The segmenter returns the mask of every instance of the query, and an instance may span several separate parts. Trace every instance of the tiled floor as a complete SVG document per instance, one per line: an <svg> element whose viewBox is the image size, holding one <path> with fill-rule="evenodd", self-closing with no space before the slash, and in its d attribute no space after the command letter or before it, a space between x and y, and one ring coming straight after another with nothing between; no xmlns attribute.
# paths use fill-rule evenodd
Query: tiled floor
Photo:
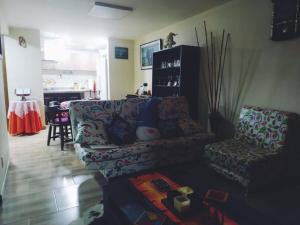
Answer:
<svg viewBox="0 0 300 225"><path fill-rule="evenodd" d="M0 224L21 225L68 225L77 218L88 208L94 205L102 199L102 193L101 184L103 180L99 174L86 170L76 156L71 144L67 145L64 151L60 151L59 141L56 141L48 147L46 141L47 129L36 135L12 137L10 139L10 166L5 187L3 204L0 208Z"/></svg>

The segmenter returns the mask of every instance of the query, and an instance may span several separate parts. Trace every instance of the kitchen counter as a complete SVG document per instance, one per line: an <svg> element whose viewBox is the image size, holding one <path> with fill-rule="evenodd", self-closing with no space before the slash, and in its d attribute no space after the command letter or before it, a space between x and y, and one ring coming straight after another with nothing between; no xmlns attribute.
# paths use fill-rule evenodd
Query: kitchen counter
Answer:
<svg viewBox="0 0 300 225"><path fill-rule="evenodd" d="M59 93L81 93L90 92L90 90L84 89L80 90L68 89L45 89L43 90L44 94Z"/></svg>
<svg viewBox="0 0 300 225"><path fill-rule="evenodd" d="M77 100L86 99L90 97L90 90L85 89L81 90L67 89L47 89L49 90L44 89L44 104L47 105L52 101L62 102L67 101L72 101Z"/></svg>

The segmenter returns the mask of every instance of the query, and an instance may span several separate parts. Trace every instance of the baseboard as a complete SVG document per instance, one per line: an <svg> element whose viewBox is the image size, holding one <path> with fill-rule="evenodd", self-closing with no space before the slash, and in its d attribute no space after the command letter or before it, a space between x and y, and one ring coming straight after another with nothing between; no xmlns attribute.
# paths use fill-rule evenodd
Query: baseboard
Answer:
<svg viewBox="0 0 300 225"><path fill-rule="evenodd" d="M3 182L2 186L0 190L0 205L2 205L3 198L3 194L6 182L7 175L10 163L9 159L7 165L7 166Z"/></svg>

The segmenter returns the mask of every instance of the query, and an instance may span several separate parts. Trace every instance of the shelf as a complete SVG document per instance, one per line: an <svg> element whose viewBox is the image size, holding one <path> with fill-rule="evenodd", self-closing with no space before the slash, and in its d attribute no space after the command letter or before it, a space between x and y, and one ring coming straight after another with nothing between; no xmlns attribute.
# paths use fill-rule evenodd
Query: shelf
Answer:
<svg viewBox="0 0 300 225"><path fill-rule="evenodd" d="M154 87L165 88L180 88L180 86L174 86L160 85L154 85Z"/></svg>
<svg viewBox="0 0 300 225"><path fill-rule="evenodd" d="M42 71L43 75L74 75L91 75L96 76L97 74L97 72L96 71L80 70L68 70L52 69L46 69L42 68Z"/></svg>
<svg viewBox="0 0 300 225"><path fill-rule="evenodd" d="M56 60L51 60L43 59L41 61L43 62L56 64L59 62Z"/></svg>
<svg viewBox="0 0 300 225"><path fill-rule="evenodd" d="M200 60L200 47L181 45L176 47L158 51L153 53L152 87L152 95L157 97L176 96L185 96L188 102L190 115L193 119L198 120L198 106L199 102L197 98L199 92L199 88ZM173 84L178 84L180 86L173 86ZM171 67L161 68L168 65ZM172 84L170 87L168 84Z"/></svg>
<svg viewBox="0 0 300 225"><path fill-rule="evenodd" d="M180 69L179 65L178 67L174 67L160 68L155 68L155 70L169 70L176 69Z"/></svg>

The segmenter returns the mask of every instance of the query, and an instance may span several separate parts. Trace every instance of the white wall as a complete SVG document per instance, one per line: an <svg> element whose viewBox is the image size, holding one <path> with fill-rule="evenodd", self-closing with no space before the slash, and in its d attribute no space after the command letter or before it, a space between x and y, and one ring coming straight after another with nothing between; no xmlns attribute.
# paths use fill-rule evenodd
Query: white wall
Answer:
<svg viewBox="0 0 300 225"><path fill-rule="evenodd" d="M108 100L108 69L107 50L100 50L99 52L99 56L97 62L97 88L100 89L100 96L101 100Z"/></svg>
<svg viewBox="0 0 300 225"><path fill-rule="evenodd" d="M4 189L5 179L9 164L9 149L8 140L7 127L6 110L4 92L3 76L2 65L2 60L0 57L0 195L2 196ZM4 21L3 18L3 12L1 11L2 7L0 2L0 34L8 33L7 32L7 26Z"/></svg>
<svg viewBox="0 0 300 225"><path fill-rule="evenodd" d="M5 35L3 34L7 35L9 33L8 26L5 20L5 13L3 9L4 8L3 3L3 1L0 1L0 34Z"/></svg>
<svg viewBox="0 0 300 225"><path fill-rule="evenodd" d="M109 95L109 99L120 99L125 98L127 94L131 94L135 92L133 87L134 81L134 57L133 53L134 49L134 42L129 40L116 39L110 38L108 42L108 51L109 59L108 57L109 71L109 83L108 81L109 86L108 91ZM115 47L128 47L128 59L115 59Z"/></svg>
<svg viewBox="0 0 300 225"><path fill-rule="evenodd" d="M43 69L47 69L70 70L79 70L92 71L96 71L97 58L99 54L96 50L77 49L72 46L70 46L62 39L43 39L43 60L53 60L57 62L53 63L49 62L44 62Z"/></svg>
<svg viewBox="0 0 300 225"><path fill-rule="evenodd" d="M3 35L9 34L9 30L7 25L5 21L0 19L0 33Z"/></svg>
<svg viewBox="0 0 300 225"><path fill-rule="evenodd" d="M147 82L151 85L152 70L140 70L140 58L139 45L160 38L164 39L169 32L173 32L179 34L174 38L178 44L197 45L194 28L198 27L200 45L205 47L205 38L203 26L203 22L205 19L209 31L213 31L220 39L223 29L231 33L230 49L225 70L225 87L223 95L223 102L222 106L228 115L239 111L239 107L244 104L280 109L300 113L300 105L298 99L300 95L300 77L299 73L300 69L300 38L287 41L275 42L270 40L270 27L272 20L272 2L269 0L235 0L167 27L138 38L135 42L135 88L139 87L143 82ZM238 92L239 88L241 91L240 95ZM199 104L204 103L199 100Z"/></svg>
<svg viewBox="0 0 300 225"><path fill-rule="evenodd" d="M9 163L9 148L8 143L7 126L6 111L4 97L3 75L2 72L2 61L0 58L0 195L2 195L4 188L4 184L7 171ZM3 165L2 163L3 160Z"/></svg>
<svg viewBox="0 0 300 225"><path fill-rule="evenodd" d="M42 120L44 125L44 110L43 87L43 83L41 69L41 61L40 38L40 32L37 30L26 29L16 28L10 28L10 36L6 36L5 39L6 64L8 84L9 101L14 100L18 100L21 98L14 95L14 88L31 88L32 92L30 97L38 100L40 107ZM27 42L27 48L21 47L18 43L18 36L23 36Z"/></svg>

